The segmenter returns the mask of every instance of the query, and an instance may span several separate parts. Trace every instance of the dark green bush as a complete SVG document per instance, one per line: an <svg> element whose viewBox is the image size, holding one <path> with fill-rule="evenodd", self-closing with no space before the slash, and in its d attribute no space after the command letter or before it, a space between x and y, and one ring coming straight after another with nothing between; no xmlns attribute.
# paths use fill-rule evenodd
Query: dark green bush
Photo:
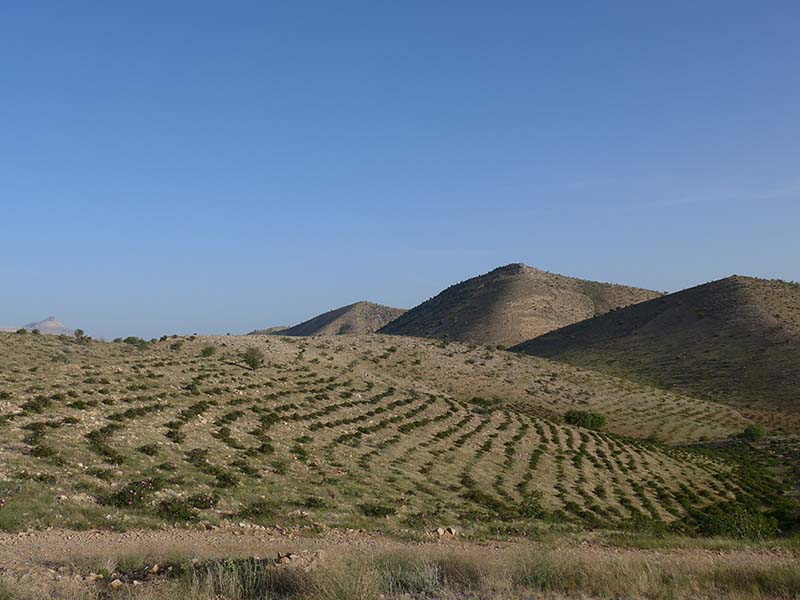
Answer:
<svg viewBox="0 0 800 600"><path fill-rule="evenodd" d="M219 501L219 497L215 494L196 494L189 497L187 501L191 507L198 509L212 509Z"/></svg>
<svg viewBox="0 0 800 600"><path fill-rule="evenodd" d="M240 516L251 519L268 518L275 516L277 509L273 503L265 499L261 499L253 502L248 505L239 512Z"/></svg>
<svg viewBox="0 0 800 600"><path fill-rule="evenodd" d="M589 429L598 430L602 428L605 424L606 420L605 416L595 413L577 410L571 410L564 414L564 419L567 424L573 425Z"/></svg>
<svg viewBox="0 0 800 600"><path fill-rule="evenodd" d="M154 479L147 479L128 483L116 491L106 498L104 503L119 508L139 508L143 506L150 495L162 487L160 480Z"/></svg>
<svg viewBox="0 0 800 600"><path fill-rule="evenodd" d="M779 532L777 519L766 515L756 508L737 502L731 502L711 506L696 510L690 515L695 525L698 534L705 536L721 536L740 539L759 540L776 536Z"/></svg>
<svg viewBox="0 0 800 600"><path fill-rule="evenodd" d="M141 348L147 345L147 343L144 339L134 336L129 336L122 340L123 343L137 347Z"/></svg>
<svg viewBox="0 0 800 600"><path fill-rule="evenodd" d="M304 507L309 508L323 508L327 507L327 502L322 498L318 496L309 496L302 503Z"/></svg>
<svg viewBox="0 0 800 600"><path fill-rule="evenodd" d="M137 448L137 451L148 456L155 456L158 452L158 445L154 444L147 444Z"/></svg>
<svg viewBox="0 0 800 600"><path fill-rule="evenodd" d="M366 516L371 517L385 517L396 514L396 509L390 506L374 503L364 503L358 505L359 510Z"/></svg>
<svg viewBox="0 0 800 600"><path fill-rule="evenodd" d="M159 503L156 512L161 518L177 521L191 521L196 519L197 515L191 503L185 499L174 498L163 500Z"/></svg>
<svg viewBox="0 0 800 600"><path fill-rule="evenodd" d="M530 495L523 500L518 509L520 516L529 519L539 519L545 516L546 512L541 502L541 494L536 495Z"/></svg>
<svg viewBox="0 0 800 600"><path fill-rule="evenodd" d="M212 345L207 345L202 348L201 352L201 356L204 357L209 357L215 354L216 350L216 347Z"/></svg>
<svg viewBox="0 0 800 600"><path fill-rule="evenodd" d="M762 424L753 423L746 426L743 431L741 435L742 438L750 442L756 441L764 437L765 433L765 429Z"/></svg>

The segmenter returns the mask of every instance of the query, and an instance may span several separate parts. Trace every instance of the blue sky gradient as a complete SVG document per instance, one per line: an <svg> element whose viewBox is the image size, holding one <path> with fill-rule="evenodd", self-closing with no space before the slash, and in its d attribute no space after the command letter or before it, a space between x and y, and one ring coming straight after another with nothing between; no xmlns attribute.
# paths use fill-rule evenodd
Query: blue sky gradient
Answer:
<svg viewBox="0 0 800 600"><path fill-rule="evenodd" d="M792 2L475 2L469 1L193 2L35 2L4 5L0 22L0 325L13 326L54 314L69 325L106 337L197 331L223 333L297 322L324 310L363 299L409 308L459 280L517 261L564 274L671 291L734 273L800 280L800 3Z"/></svg>

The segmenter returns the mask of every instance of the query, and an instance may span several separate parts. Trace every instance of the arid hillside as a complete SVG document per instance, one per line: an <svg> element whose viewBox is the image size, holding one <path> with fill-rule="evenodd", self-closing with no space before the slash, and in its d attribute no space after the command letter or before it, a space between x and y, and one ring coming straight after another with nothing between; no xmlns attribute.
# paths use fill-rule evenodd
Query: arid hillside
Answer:
<svg viewBox="0 0 800 600"><path fill-rule="evenodd" d="M394 308L366 301L362 301L335 309L319 315L299 324L277 332L280 336L287 336L344 335L342 334L361 335L374 332L403 314L405 309Z"/></svg>
<svg viewBox="0 0 800 600"><path fill-rule="evenodd" d="M666 522L685 520L710 505L747 498L767 502L779 487L740 478L738 467L723 458L651 442L653 438L671 442L727 437L741 431L746 422L735 410L533 357L461 344L380 335L302 338L265 336L165 338L160 341L84 342L65 337L0 334L0 499L0 529L157 526L160 522L290 524L313 527L416 528L427 531L443 522L478 532L498 526L526 528L542 517L593 527L615 526L641 517ZM598 431L564 423L565 412L574 409L602 413L608 422ZM241 358L247 347L262 351L264 364L250 369ZM620 437L617 432L638 435L649 440Z"/></svg>
<svg viewBox="0 0 800 600"><path fill-rule="evenodd" d="M619 285L582 280L546 272L521 264L509 264L485 274L451 286L433 298L412 309L380 330L381 333L422 337L444 338L490 345L513 345L561 327L619 308L659 296L658 292Z"/></svg>
<svg viewBox="0 0 800 600"><path fill-rule="evenodd" d="M557 330L519 345L514 350L566 362L727 403L759 409L800 412L800 284L733 276L642 303ZM783 413L778 413L777 421L784 420Z"/></svg>

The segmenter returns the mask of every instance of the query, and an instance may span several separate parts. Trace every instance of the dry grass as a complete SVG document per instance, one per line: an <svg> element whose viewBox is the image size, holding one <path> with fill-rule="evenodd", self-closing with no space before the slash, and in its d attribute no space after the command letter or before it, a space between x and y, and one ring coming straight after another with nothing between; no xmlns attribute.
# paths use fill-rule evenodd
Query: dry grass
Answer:
<svg viewBox="0 0 800 600"><path fill-rule="evenodd" d="M346 551L307 569L272 565L269 561L249 559L186 563L180 574L170 579L152 580L140 586L126 585L112 596L142 600L160 600L177 597L198 600L226 599L341 600L415 599L446 600L504 598L510 600L529 598L644 598L652 599L733 598L796 598L800 593L800 571L796 560L784 555L765 555L751 552L723 556L693 552L686 554L632 552L614 553L601 549L544 547L515 557L501 556L479 549L439 550L409 548L368 555ZM15 589L8 598L27 600L34 598L77 598L74 583L62 582L34 590ZM84 597L105 596L106 583L86 587Z"/></svg>

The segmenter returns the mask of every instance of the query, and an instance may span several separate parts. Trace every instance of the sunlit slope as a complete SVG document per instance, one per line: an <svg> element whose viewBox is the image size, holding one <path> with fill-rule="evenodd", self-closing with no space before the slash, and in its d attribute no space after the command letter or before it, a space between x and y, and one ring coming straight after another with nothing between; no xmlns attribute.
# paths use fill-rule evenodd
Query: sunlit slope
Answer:
<svg viewBox="0 0 800 600"><path fill-rule="evenodd" d="M602 410L609 418L609 431L635 429L686 438L707 430L721 435L742 426L737 413L674 396L543 360L460 345L378 335L346 338L205 337L140 344L102 343L79 344L72 339L1 334L0 339L0 479L10 507L29 483L92 505L94 498L117 498L141 482L155 482L129 510L104 504L97 509L114 519L165 518L162 503L204 494L219 499L212 507L197 508L201 520L247 519L248 507L266 502L283 516L296 507L313 508L314 517L328 525L346 525L377 515L389 505L393 524L527 519L542 513L580 522L618 523L639 515L669 521L694 508L749 493L727 464L692 453L559 424L562 412L570 406ZM243 367L238 352L253 344L263 350L268 363L255 371ZM206 346L216 347L214 355L202 355ZM62 514L67 506L51 504Z"/></svg>

